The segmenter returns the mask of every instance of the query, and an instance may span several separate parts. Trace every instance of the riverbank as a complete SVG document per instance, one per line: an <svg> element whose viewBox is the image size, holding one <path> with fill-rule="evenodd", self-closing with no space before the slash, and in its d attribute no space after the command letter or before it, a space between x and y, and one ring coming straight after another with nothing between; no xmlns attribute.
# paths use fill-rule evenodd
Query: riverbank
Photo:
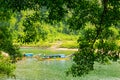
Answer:
<svg viewBox="0 0 120 80"><path fill-rule="evenodd" d="M70 48L72 49L68 48L58 48L56 47L52 48L54 47L47 48L35 47L19 47L22 49L31 49L32 48L36 49L40 49L53 50L63 50L74 51L78 51L78 49L76 48Z"/></svg>

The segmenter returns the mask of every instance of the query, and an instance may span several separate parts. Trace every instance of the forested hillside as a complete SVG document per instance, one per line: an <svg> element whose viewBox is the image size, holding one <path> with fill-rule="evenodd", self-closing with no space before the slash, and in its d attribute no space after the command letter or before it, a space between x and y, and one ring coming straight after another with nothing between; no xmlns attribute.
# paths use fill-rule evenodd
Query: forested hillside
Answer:
<svg viewBox="0 0 120 80"><path fill-rule="evenodd" d="M43 17L47 16L47 10L45 13L45 9L42 9L41 12L37 12L33 10L27 10L12 14L10 21L9 19L10 25L10 26L9 30L12 35L13 41L15 43L20 45L21 46L28 46L45 47L49 47L53 45L58 41L61 41L63 44L62 46L61 44L61 47L76 48L77 48L77 43L78 35L79 35L78 31L71 30L67 24L65 20L58 23L55 22L51 24L50 23L46 23L42 18L45 18ZM69 44L64 45L64 42L66 43L66 42ZM39 15L40 14L42 15Z"/></svg>

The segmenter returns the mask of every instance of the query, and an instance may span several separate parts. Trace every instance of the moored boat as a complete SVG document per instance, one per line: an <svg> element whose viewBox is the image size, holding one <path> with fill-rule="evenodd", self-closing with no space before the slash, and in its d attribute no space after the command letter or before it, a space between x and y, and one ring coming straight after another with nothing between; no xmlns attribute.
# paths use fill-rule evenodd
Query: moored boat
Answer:
<svg viewBox="0 0 120 80"><path fill-rule="evenodd" d="M67 57L63 54L51 54L53 55L49 55L43 56L38 58L38 60L42 60L40 61L45 60L70 60L70 57Z"/></svg>

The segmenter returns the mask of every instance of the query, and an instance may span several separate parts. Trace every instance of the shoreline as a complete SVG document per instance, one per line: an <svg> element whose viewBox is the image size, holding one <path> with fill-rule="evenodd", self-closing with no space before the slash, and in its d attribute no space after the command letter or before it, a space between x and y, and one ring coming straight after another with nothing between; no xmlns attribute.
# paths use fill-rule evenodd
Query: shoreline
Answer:
<svg viewBox="0 0 120 80"><path fill-rule="evenodd" d="M78 51L78 49L76 48L58 48L54 47L54 48L49 47L51 48L47 48L35 47L20 47L20 49L24 49L33 48L41 49L54 50L67 50L74 51Z"/></svg>

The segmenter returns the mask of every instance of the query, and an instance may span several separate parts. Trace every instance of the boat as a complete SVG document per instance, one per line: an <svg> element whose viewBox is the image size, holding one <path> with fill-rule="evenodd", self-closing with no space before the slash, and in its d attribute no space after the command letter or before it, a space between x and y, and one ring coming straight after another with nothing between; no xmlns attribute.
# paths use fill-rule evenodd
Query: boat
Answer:
<svg viewBox="0 0 120 80"><path fill-rule="evenodd" d="M26 53L25 52L24 57L33 57L33 53Z"/></svg>
<svg viewBox="0 0 120 80"><path fill-rule="evenodd" d="M66 57L65 54L54 54L50 55L46 55L38 58L38 60L42 61L45 60L70 60L70 57Z"/></svg>

